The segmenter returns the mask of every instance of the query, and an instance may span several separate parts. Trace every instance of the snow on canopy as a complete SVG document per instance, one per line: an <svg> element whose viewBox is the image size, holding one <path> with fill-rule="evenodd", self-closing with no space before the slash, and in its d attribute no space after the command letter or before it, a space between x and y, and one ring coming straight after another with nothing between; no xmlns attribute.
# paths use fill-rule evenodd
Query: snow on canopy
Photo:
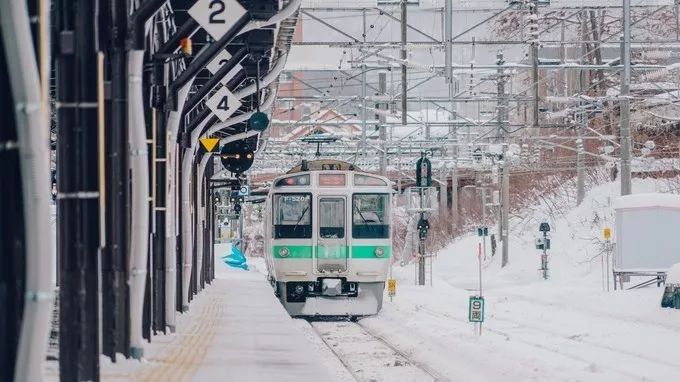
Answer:
<svg viewBox="0 0 680 382"><path fill-rule="evenodd" d="M667 208L675 208L680 209L680 195L656 193L648 193L644 194L636 194L623 196L615 200L614 207L616 210L623 209L648 208L658 207Z"/></svg>

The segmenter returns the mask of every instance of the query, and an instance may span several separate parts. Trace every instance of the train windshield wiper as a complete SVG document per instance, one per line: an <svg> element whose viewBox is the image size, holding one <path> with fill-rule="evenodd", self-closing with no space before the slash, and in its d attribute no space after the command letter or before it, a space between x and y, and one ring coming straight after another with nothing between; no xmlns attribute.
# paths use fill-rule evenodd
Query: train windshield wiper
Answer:
<svg viewBox="0 0 680 382"><path fill-rule="evenodd" d="M359 215L363 221L365 225L369 225L368 221L366 220L361 211L358 207L358 206L355 205L354 207L355 211L359 213Z"/></svg>
<svg viewBox="0 0 680 382"><path fill-rule="evenodd" d="M309 208L309 206L308 204L302 212L299 218L293 228L293 231L297 231L296 230L299 225L301 221L304 217Z"/></svg>

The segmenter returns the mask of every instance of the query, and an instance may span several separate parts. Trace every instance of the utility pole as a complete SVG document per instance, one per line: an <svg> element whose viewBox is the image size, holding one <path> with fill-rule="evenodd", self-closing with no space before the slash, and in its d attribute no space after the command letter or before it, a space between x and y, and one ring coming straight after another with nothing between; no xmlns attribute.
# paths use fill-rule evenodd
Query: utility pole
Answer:
<svg viewBox="0 0 680 382"><path fill-rule="evenodd" d="M451 102L450 109L451 107L450 120L454 120L456 116L455 110L456 106L453 100L455 96L455 89L452 68L452 37L453 39L452 30L453 28L452 23L452 0L446 0L445 5L445 34L446 38L445 53L445 66L444 71L446 80L448 84L449 96ZM449 133L452 137L456 138L456 131L453 123L449 128ZM455 145L451 148L456 149Z"/></svg>
<svg viewBox="0 0 680 382"><path fill-rule="evenodd" d="M426 266L426 249L425 245L426 238L421 234L419 234L418 255L418 285L425 286L426 270L425 272ZM424 189L419 187L420 197L420 207L422 211L423 205ZM420 221L423 221L425 219L423 211L420 214Z"/></svg>
<svg viewBox="0 0 680 382"><path fill-rule="evenodd" d="M566 62L567 52L567 48L565 43L564 45L565 39L566 29L565 20L562 20L560 24L560 43L561 41L560 49L560 64L564 64ZM560 85L560 91L556 94L559 94L563 96L567 96L568 92L568 77L566 71L559 71Z"/></svg>
<svg viewBox="0 0 680 382"><path fill-rule="evenodd" d="M458 189L457 166L457 162L454 162L453 168L451 170L451 224L451 233L453 234L456 232L458 220Z"/></svg>
<svg viewBox="0 0 680 382"><path fill-rule="evenodd" d="M419 195L419 205L418 210L419 218L417 226L419 240L418 245L418 285L425 285L426 281L426 239L430 228L428 218L429 214L425 212L424 198L428 195L428 210L431 204L429 190L432 185L432 172L430 160L426 158L426 153L422 151L421 157L416 163L416 185Z"/></svg>
<svg viewBox="0 0 680 382"><path fill-rule="evenodd" d="M585 157L583 145L582 135L588 123L583 94L585 87L585 74L584 69L579 69L579 108L577 120L579 124L577 131L578 138L576 142L577 154L577 205L580 205L584 198L585 194L584 184L585 182L585 172L584 163ZM585 10L583 13L583 20L581 26L581 41L585 41L588 35L587 30L587 14ZM581 43L582 55L580 60L581 64L585 64L585 57L587 53L586 43Z"/></svg>
<svg viewBox="0 0 680 382"><path fill-rule="evenodd" d="M440 177L439 190L439 215L440 219L444 220L448 211L447 204L447 172L446 166L444 162L439 170Z"/></svg>
<svg viewBox="0 0 680 382"><path fill-rule="evenodd" d="M577 205L579 205L583 202L585 195L585 154L582 137L582 133L585 126L586 117L584 116L582 120L581 128L578 129L578 137L580 137L576 140L577 156Z"/></svg>
<svg viewBox="0 0 680 382"><path fill-rule="evenodd" d="M503 52L499 51L497 54L497 58L496 62L499 67L497 74L497 91L498 105L497 118L498 122L497 133L496 135L498 140L502 140L505 138L506 132L505 124L507 123L507 118L506 114L507 108L507 100L505 96L505 92L506 76L504 72L503 66L505 62Z"/></svg>
<svg viewBox="0 0 680 382"><path fill-rule="evenodd" d="M366 101L367 94L366 93L366 65L362 63L361 68L361 88L362 110L362 135L361 148L362 146L361 155L365 158L367 154L366 148L367 142L367 122L366 110L367 106ZM367 11L363 10L363 31L362 35L364 44L366 41L366 12Z"/></svg>
<svg viewBox="0 0 680 382"><path fill-rule="evenodd" d="M503 150L502 176L501 187L501 231L500 233L503 244L502 249L502 268L507 265L509 258L509 243L508 239L509 235L509 206L510 202L509 193L510 164L507 155L507 145L504 145Z"/></svg>
<svg viewBox="0 0 680 382"><path fill-rule="evenodd" d="M457 107L454 99L456 92L456 82L453 76L452 65L452 50L453 30L452 11L453 13L452 0L445 0L445 33L446 38L445 53L445 74L448 85L450 104L450 121L455 121L457 117L456 112ZM449 128L449 136L453 139L453 143L450 147L450 154L454 162L453 166L450 171L451 175L451 209L450 207L451 235L455 233L457 226L458 214L457 203L458 199L457 176L456 162L458 158L458 139L457 128L452 122ZM446 191L446 178L444 175L444 183L445 181L444 191Z"/></svg>
<svg viewBox="0 0 680 382"><path fill-rule="evenodd" d="M680 2L676 1L675 4L675 9L674 9L676 25L676 40L680 40Z"/></svg>
<svg viewBox="0 0 680 382"><path fill-rule="evenodd" d="M407 41L407 0L401 0L401 56L402 62L401 69L402 101L402 124L403 126L407 125L407 110L408 112L407 95L408 86L407 81L407 69L405 60L407 59L406 43Z"/></svg>
<svg viewBox="0 0 680 382"><path fill-rule="evenodd" d="M631 75L631 29L631 11L630 0L623 0L623 40L621 48L621 59L624 67L621 82L620 99L621 121L620 135L621 157L620 169L621 177L621 195L628 195L632 193L631 176L631 169L630 164L632 152L631 147L630 116L630 109L629 90Z"/></svg>
<svg viewBox="0 0 680 382"><path fill-rule="evenodd" d="M539 62L538 53L538 35L537 8L535 0L528 3L530 14L529 26L530 25L529 37L531 45L532 80L533 106L533 127L538 129L539 121L539 77L538 66Z"/></svg>
<svg viewBox="0 0 680 382"><path fill-rule="evenodd" d="M366 99L366 67L363 63L361 66L361 88L362 110L361 116L362 120L362 124L361 147L361 156L366 157L367 152L366 148L367 138L367 132Z"/></svg>
<svg viewBox="0 0 680 382"><path fill-rule="evenodd" d="M385 127L386 117L384 113L380 113L378 116L379 124L379 137L381 144L381 150L379 168L381 176L386 176L387 170L387 157L386 152L387 148L386 125ZM379 78L378 84L379 96L385 96L387 91L386 76L386 72L379 72L378 76ZM381 110L386 111L387 108L385 103L381 103L378 109Z"/></svg>

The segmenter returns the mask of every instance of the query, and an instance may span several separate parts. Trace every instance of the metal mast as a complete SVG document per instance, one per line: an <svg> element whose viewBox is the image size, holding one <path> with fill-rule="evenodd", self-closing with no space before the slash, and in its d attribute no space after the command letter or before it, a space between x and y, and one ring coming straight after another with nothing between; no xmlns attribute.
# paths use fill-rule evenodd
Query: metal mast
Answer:
<svg viewBox="0 0 680 382"><path fill-rule="evenodd" d="M626 195L631 194L631 169L630 165L631 157L630 106L629 91L631 76L631 30L631 17L630 0L623 0L623 40L621 48L621 56L623 67L623 74L621 82L620 100L621 118L620 138L621 140L621 195Z"/></svg>
<svg viewBox="0 0 680 382"><path fill-rule="evenodd" d="M403 126L407 124L407 112L408 108L407 101L407 69L406 65L407 53L406 49L407 35L407 0L401 0L401 55L402 63L401 68L402 106L402 116L401 121Z"/></svg>

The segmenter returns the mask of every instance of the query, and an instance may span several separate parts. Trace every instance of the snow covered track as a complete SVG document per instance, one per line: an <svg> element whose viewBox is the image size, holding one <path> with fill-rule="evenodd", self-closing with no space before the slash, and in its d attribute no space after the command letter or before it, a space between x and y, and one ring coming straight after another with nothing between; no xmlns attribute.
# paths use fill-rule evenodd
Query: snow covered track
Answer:
<svg viewBox="0 0 680 382"><path fill-rule="evenodd" d="M400 350L381 336L374 333L359 323L343 321L341 322L310 322L312 327L319 337L340 361L356 381L443 381L447 380L426 365L413 360L409 355Z"/></svg>
<svg viewBox="0 0 680 382"><path fill-rule="evenodd" d="M604 372L619 380L649 380L644 372L653 369L663 374L670 375L680 369L680 364L657 359L653 359L637 352L624 349L618 349L606 344L587 339L588 333L569 335L560 334L558 329L548 329L537 326L528 326L522 322L495 317L496 324L492 327L487 326L484 330L489 335L502 337L506 341L514 341L533 348L535 352L546 352L574 363L576 365L581 364L582 369L594 372ZM421 311L444 320L454 320L464 324L467 323L448 314L421 307ZM446 323L436 323L444 328L450 325ZM533 331L534 337L525 334ZM592 361L598 358L602 361L596 363ZM643 364L647 367L639 368ZM602 360L611 360L607 362Z"/></svg>

